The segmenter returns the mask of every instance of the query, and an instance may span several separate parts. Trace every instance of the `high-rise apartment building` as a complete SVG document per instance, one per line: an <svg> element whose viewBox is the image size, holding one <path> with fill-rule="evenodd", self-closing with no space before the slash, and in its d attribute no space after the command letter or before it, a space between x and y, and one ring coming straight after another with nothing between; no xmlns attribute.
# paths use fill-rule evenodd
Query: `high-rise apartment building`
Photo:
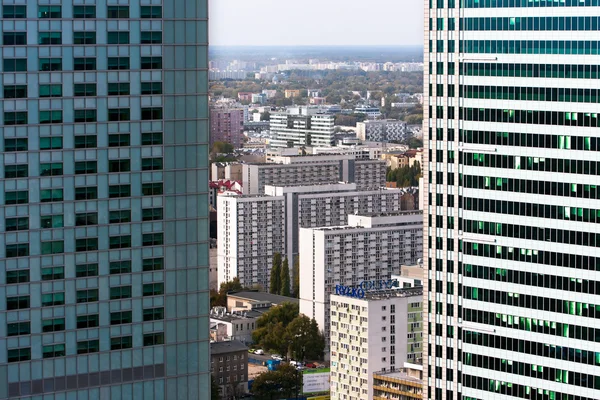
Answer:
<svg viewBox="0 0 600 400"><path fill-rule="evenodd" d="M363 122L359 122L356 124L357 130L357 136L360 140L367 141L383 142L402 141L409 137L410 132L407 128L407 124L403 121L393 120L367 120Z"/></svg>
<svg viewBox="0 0 600 400"><path fill-rule="evenodd" d="M0 116L0 171L0 399L90 399L95 398L200 399L209 391L210 375L208 313L208 210L207 2L179 0L82 1L49 1L3 0Z"/></svg>
<svg viewBox="0 0 600 400"><path fill-rule="evenodd" d="M211 147L216 142L223 142L231 144L235 148L240 148L242 143L244 127L244 110L241 108L211 107L210 112L210 143Z"/></svg>
<svg viewBox="0 0 600 400"><path fill-rule="evenodd" d="M334 115L323 113L319 109L306 107L290 107L284 112L279 112L271 114L270 119L270 127L271 133L270 146L276 148L281 148L299 146L331 146L334 141Z"/></svg>
<svg viewBox="0 0 600 400"><path fill-rule="evenodd" d="M425 316L425 399L531 399L590 400L600 398L600 329L597 321L600 316L600 231L599 227L600 193L598 189L600 121L598 117L600 11L599 0L452 0L425 2L425 110L424 194L426 221L424 225L424 255L428 278L426 298L430 310Z"/></svg>

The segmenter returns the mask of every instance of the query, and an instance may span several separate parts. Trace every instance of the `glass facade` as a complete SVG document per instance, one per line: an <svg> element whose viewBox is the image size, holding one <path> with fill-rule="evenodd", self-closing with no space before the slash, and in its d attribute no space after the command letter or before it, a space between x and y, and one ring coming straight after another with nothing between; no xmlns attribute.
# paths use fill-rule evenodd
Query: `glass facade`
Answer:
<svg viewBox="0 0 600 400"><path fill-rule="evenodd" d="M425 167L424 181L425 215L424 252L429 270L426 290L424 398L439 400L529 399L542 400L591 400L600 398L600 253L600 193L598 189L600 124L598 120L600 10L598 0L428 0L425 5L426 19L425 38Z"/></svg>
<svg viewBox="0 0 600 400"><path fill-rule="evenodd" d="M0 127L0 364L0 399L12 398L50 400L73 399L199 399L209 392L208 197L207 0L1 0Z"/></svg>

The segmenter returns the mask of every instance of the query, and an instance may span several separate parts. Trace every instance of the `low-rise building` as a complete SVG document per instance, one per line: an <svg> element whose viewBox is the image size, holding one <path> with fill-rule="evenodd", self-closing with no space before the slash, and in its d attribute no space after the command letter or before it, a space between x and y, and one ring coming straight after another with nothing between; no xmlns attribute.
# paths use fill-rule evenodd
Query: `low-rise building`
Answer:
<svg viewBox="0 0 600 400"><path fill-rule="evenodd" d="M265 310L261 311L254 310L248 311L234 311L230 312L224 307L214 307L210 312L209 318L211 324L221 324L225 326L225 335L222 340L237 340L244 344L249 345L253 342L252 337L252 333L256 328L256 320L262 315Z"/></svg>
<svg viewBox="0 0 600 400"><path fill-rule="evenodd" d="M423 373L423 366L409 363L405 363L403 368L395 370L385 370L377 372L373 374L373 400L387 400L391 399L398 400L421 400L423 393L423 383L422 379Z"/></svg>
<svg viewBox="0 0 600 400"><path fill-rule="evenodd" d="M238 341L223 341L221 342L215 342L210 344L211 367L211 374L220 388L221 395L221 399L235 399L248 392L248 361L247 354L248 348L242 343ZM203 393L200 398L208 398L210 393Z"/></svg>
<svg viewBox="0 0 600 400"><path fill-rule="evenodd" d="M242 181L242 174L243 170L242 163L236 162L215 162L211 164L211 181L224 180Z"/></svg>
<svg viewBox="0 0 600 400"><path fill-rule="evenodd" d="M291 98L300 97L300 95L301 91L298 89L286 89L284 92L285 98Z"/></svg>
<svg viewBox="0 0 600 400"><path fill-rule="evenodd" d="M409 136L410 132L407 128L407 124L403 121L386 119L388 120L368 120L357 123L357 136L360 140L367 141L385 142L398 141L405 141Z"/></svg>
<svg viewBox="0 0 600 400"><path fill-rule="evenodd" d="M354 114L366 114L368 118L373 118L373 119L377 118L382 115L381 114L380 110L378 107L370 106L357 106L354 110Z"/></svg>
<svg viewBox="0 0 600 400"><path fill-rule="evenodd" d="M241 292L227 293L227 309L230 311L248 311L253 310L268 309L274 306L280 305L284 303L293 303L298 304L299 300L296 298L278 295L265 292L253 291L243 291Z"/></svg>

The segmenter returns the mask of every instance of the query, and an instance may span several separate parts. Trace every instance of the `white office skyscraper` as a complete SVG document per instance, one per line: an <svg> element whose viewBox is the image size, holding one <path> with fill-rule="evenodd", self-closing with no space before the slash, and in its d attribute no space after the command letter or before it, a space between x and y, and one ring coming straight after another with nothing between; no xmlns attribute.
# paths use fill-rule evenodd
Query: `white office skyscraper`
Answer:
<svg viewBox="0 0 600 400"><path fill-rule="evenodd" d="M596 0L430 0L425 2L425 110L424 256L428 275L425 283L425 399L443 400L533 399L538 400L591 400L600 398L600 154L599 92L600 88L600 2Z"/></svg>
<svg viewBox="0 0 600 400"><path fill-rule="evenodd" d="M0 399L202 399L209 392L208 197L207 0L1 0L0 136Z"/></svg>

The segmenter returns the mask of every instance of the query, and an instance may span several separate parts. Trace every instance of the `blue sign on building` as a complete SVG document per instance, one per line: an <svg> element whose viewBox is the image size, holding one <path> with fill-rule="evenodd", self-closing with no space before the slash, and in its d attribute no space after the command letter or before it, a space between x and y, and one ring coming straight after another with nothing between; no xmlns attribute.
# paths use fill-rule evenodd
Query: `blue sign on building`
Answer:
<svg viewBox="0 0 600 400"><path fill-rule="evenodd" d="M363 281L358 285L354 287L352 286L336 285L335 290L335 295L341 295L361 299L365 297L366 292L373 291L391 289L395 287L399 287L399 281L390 279L389 280L385 280Z"/></svg>

